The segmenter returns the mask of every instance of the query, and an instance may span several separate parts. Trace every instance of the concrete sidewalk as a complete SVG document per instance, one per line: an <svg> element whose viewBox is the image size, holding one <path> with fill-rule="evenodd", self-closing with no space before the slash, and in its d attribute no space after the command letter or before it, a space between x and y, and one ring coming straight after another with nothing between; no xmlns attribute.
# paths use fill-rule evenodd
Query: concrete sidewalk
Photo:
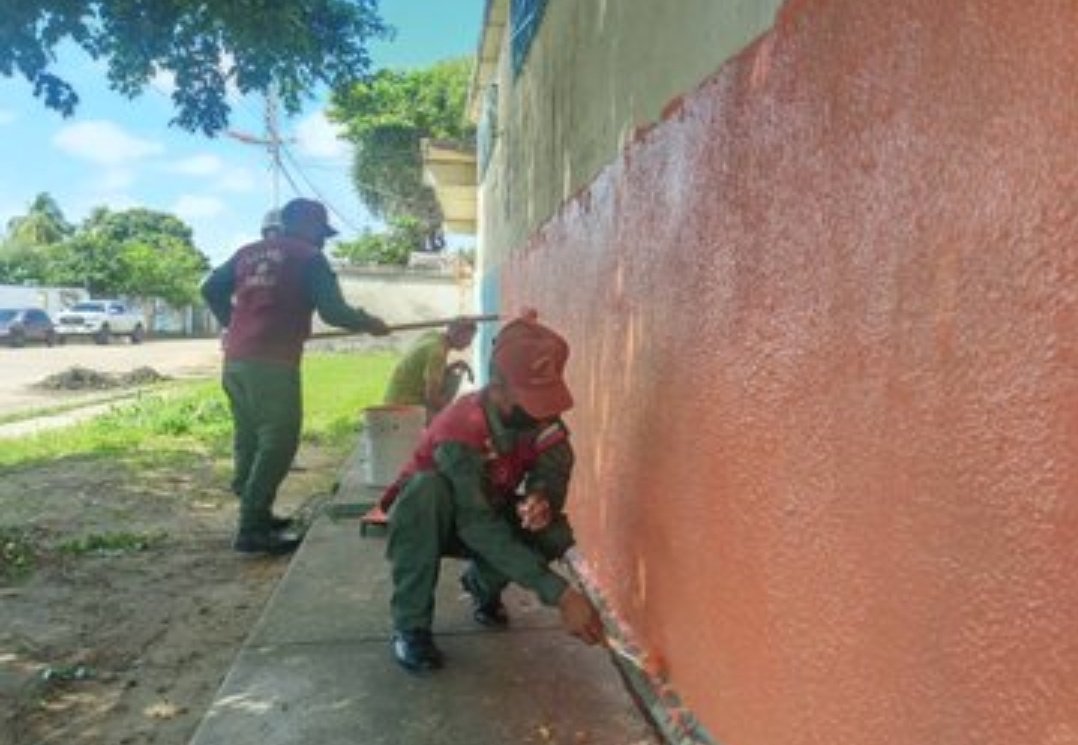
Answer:
<svg viewBox="0 0 1078 745"><path fill-rule="evenodd" d="M193 739L192 745L497 745L524 743L568 745L649 745L658 741L630 698L606 650L586 647L561 631L556 611L543 607L528 593L512 588L505 598L513 621L509 631L485 631L471 620L469 603L459 590L460 562L443 560L435 629L436 641L446 654L446 668L428 676L411 675L397 666L389 652L388 602L391 588L383 536L374 530L361 539L357 512L374 496L357 484L355 463L346 473L336 499L316 520L278 588L241 651Z"/></svg>

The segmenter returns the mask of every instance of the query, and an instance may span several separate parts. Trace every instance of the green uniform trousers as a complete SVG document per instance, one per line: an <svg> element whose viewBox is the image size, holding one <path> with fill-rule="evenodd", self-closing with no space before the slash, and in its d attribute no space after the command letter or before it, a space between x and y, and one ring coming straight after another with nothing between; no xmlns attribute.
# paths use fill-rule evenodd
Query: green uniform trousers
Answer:
<svg viewBox="0 0 1078 745"><path fill-rule="evenodd" d="M263 534L269 531L273 505L279 486L288 472L298 447L302 421L302 401L299 369L254 361L230 361L225 364L222 383L230 404L234 428L234 472L232 487L241 500L239 530L241 534Z"/></svg>
<svg viewBox="0 0 1078 745"><path fill-rule="evenodd" d="M549 605L556 604L568 583L548 568L549 561L562 555L572 543L572 533L564 517L560 516L546 530L534 533L521 530L508 515L494 510L484 501L469 493L461 494L452 489L450 480L436 472L424 472L413 476L403 488L390 512L387 557L391 563L394 588L391 600L391 612L394 628L400 630L429 629L433 620L435 590L439 575L441 556L473 558L484 592L498 593L511 580L537 593L541 601Z"/></svg>

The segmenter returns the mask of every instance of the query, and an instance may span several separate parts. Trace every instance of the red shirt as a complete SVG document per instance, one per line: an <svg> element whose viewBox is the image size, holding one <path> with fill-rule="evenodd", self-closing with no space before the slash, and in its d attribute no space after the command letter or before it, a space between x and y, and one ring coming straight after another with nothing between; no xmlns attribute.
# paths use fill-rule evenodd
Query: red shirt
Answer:
<svg viewBox="0 0 1078 745"><path fill-rule="evenodd" d="M310 336L314 303L307 290L305 274L310 263L320 252L314 245L286 236L281 236L256 242L239 249L234 258L234 303L225 346L226 360L253 360L295 366L299 364L305 340Z"/></svg>
<svg viewBox="0 0 1078 745"><path fill-rule="evenodd" d="M405 483L417 473L436 470L435 452L439 446L448 443L458 443L476 450L482 457L484 464L484 482L489 490L488 496L497 501L510 501L517 487L544 451L565 440L567 436L564 428L559 424L517 437L511 450L503 453L497 449L482 399L482 390L461 397L437 415L423 432L418 446L393 485L388 488L380 501L383 511L388 509Z"/></svg>

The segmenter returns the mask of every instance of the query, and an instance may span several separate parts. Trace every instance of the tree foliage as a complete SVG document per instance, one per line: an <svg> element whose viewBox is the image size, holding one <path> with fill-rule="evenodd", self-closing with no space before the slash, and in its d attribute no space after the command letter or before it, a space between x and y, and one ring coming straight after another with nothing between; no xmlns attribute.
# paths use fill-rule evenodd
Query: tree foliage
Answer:
<svg viewBox="0 0 1078 745"><path fill-rule="evenodd" d="M47 193L39 193L31 203L24 215L13 217L8 223L5 239L0 245L0 282L19 284L38 282L48 273L50 248L70 237L74 229L64 216L62 211L51 195Z"/></svg>
<svg viewBox="0 0 1078 745"><path fill-rule="evenodd" d="M10 243L25 247L44 246L60 242L73 233L73 227L66 219L62 211L51 195L47 193L39 193L30 205L26 214L12 218L9 222L7 228Z"/></svg>
<svg viewBox="0 0 1078 745"><path fill-rule="evenodd" d="M427 237L427 227L413 216L395 217L391 222L389 231L382 233L366 232L357 239L349 242L339 242L334 248L335 255L354 265L367 265L371 264L403 266L407 264L412 252L421 250Z"/></svg>
<svg viewBox="0 0 1078 745"><path fill-rule="evenodd" d="M331 120L344 125L346 138L356 145L353 180L361 201L379 218L410 216L427 227L429 248L441 248L441 243L429 244L439 238L442 215L431 188L422 182L421 139L426 138L464 142L473 139L474 130L465 117L465 108L471 72L471 59L443 61L428 68L404 71L382 70L366 81L334 90L328 115Z"/></svg>
<svg viewBox="0 0 1078 745"><path fill-rule="evenodd" d="M72 42L106 65L108 82L113 89L131 98L141 92L158 73L172 73L177 83L172 97L177 112L173 122L186 129L213 135L227 126L230 110L225 91L229 83L242 93L264 92L273 87L290 113L298 112L302 98L321 83L340 88L368 73L370 62L367 46L371 40L389 37L390 31L379 16L377 0L82 0L6 0L0 29L0 75L24 77L45 105L68 116L74 112L80 99L72 86L54 71L55 53L61 42Z"/></svg>
<svg viewBox="0 0 1078 745"><path fill-rule="evenodd" d="M209 267L208 259L195 248L190 227L173 215L140 208L115 212L99 207L76 228L69 225L50 195L37 196L26 215L11 220L8 233L0 249L0 282L19 284L29 283L84 287L96 296L112 295L159 298L179 307L197 298L197 283ZM25 230L26 226L52 225L53 229L36 232ZM50 215L53 223L44 219ZM62 231L56 226L67 226Z"/></svg>
<svg viewBox="0 0 1078 745"><path fill-rule="evenodd" d="M124 275L123 295L159 298L176 308L196 302L198 295L198 282L209 269L208 261L205 256L193 249L190 244L168 236L161 236L159 240L152 243L134 240L125 244L119 256Z"/></svg>

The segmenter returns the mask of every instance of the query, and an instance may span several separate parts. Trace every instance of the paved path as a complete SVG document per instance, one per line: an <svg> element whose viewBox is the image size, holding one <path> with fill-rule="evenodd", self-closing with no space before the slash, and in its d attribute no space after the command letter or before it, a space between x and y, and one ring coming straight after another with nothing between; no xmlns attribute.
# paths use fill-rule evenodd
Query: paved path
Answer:
<svg viewBox="0 0 1078 745"><path fill-rule="evenodd" d="M658 742L626 692L607 651L586 647L560 630L556 612L538 605L527 593L515 592L507 599L513 622L510 631L492 632L477 628L470 616L470 606L457 587L460 563L445 559L437 606L436 637L448 660L445 669L424 677L406 673L391 660L388 645L388 600L391 589L382 536L360 537L356 519L322 516L316 521L228 675L192 741L192 745L456 745L649 745ZM345 478L337 502L350 507L363 497L355 478Z"/></svg>

